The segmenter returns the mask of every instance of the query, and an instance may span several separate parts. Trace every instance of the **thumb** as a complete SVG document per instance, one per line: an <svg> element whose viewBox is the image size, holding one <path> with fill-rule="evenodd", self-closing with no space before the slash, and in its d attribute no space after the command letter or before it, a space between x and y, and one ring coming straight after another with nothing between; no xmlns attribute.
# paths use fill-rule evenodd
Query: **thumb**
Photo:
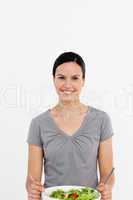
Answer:
<svg viewBox="0 0 133 200"><path fill-rule="evenodd" d="M97 187L96 189L100 192L102 192L104 190L105 186L105 184L101 182L100 182Z"/></svg>
<svg viewBox="0 0 133 200"><path fill-rule="evenodd" d="M31 181L35 181L36 180L32 177L31 173L29 176Z"/></svg>
<svg viewBox="0 0 133 200"><path fill-rule="evenodd" d="M35 181L35 180L32 176L30 173L28 178L30 183L34 183Z"/></svg>
<svg viewBox="0 0 133 200"><path fill-rule="evenodd" d="M36 181L32 176L31 174L29 175L31 182L35 182L33 183L39 186L41 186L41 190L40 188L41 192L44 192L45 190L44 186L41 184L41 182Z"/></svg>

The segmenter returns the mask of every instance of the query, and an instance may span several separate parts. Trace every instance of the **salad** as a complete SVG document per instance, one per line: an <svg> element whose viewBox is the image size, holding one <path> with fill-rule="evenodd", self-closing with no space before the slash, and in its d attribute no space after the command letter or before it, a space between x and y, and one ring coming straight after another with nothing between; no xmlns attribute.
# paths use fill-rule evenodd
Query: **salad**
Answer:
<svg viewBox="0 0 133 200"><path fill-rule="evenodd" d="M56 199L65 200L94 200L98 198L99 197L100 197L99 193L93 189L88 187L84 187L86 188L75 189L71 189L67 191L65 191L61 189L54 190L54 191L48 196Z"/></svg>

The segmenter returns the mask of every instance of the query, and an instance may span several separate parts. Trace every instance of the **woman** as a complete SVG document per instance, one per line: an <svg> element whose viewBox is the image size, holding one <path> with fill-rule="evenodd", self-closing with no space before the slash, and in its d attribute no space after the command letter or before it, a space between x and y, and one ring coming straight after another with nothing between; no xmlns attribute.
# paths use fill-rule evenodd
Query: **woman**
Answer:
<svg viewBox="0 0 133 200"><path fill-rule="evenodd" d="M32 119L27 140L29 147L28 172L27 174L26 187L28 194L28 199L40 200L41 192L45 190L45 188L58 185L74 185L89 186L98 189L101 193L103 200L112 200L112 190L114 183L114 175L113 173L106 185L103 182L113 167L113 161L112 138L113 132L109 115L105 112L88 105L86 105L80 102L80 94L85 82L85 64L81 56L73 52L65 52L58 57L55 62L53 68L53 80L55 88L59 98L58 103L53 108L49 109ZM45 184L41 184L42 171L44 165ZM97 164L99 168L99 179L98 181Z"/></svg>

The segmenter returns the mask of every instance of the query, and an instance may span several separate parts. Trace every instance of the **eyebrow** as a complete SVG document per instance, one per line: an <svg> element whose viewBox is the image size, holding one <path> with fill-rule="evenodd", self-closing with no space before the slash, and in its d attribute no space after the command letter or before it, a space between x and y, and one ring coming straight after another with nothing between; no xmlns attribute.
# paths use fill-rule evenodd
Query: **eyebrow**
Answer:
<svg viewBox="0 0 133 200"><path fill-rule="evenodd" d="M66 75L60 74L55 75L58 76L64 76ZM78 74L74 74L76 75L71 75L74 76L81 76Z"/></svg>

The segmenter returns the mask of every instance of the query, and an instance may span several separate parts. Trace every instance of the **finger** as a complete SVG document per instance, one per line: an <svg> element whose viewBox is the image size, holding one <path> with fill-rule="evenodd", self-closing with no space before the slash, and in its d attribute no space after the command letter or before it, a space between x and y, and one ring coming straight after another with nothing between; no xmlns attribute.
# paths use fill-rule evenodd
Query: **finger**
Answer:
<svg viewBox="0 0 133 200"><path fill-rule="evenodd" d="M36 184L38 185L42 185L41 182L40 182L36 180L34 180L36 179L31 176L33 175L29 175L31 181Z"/></svg>
<svg viewBox="0 0 133 200"><path fill-rule="evenodd" d="M28 196L28 200L41 200L41 196L35 196L31 195L33 196L29 195Z"/></svg>
<svg viewBox="0 0 133 200"><path fill-rule="evenodd" d="M105 184L101 182L100 182L97 187L96 189L100 191L103 191L105 188Z"/></svg>
<svg viewBox="0 0 133 200"><path fill-rule="evenodd" d="M112 198L103 198L100 200L112 200Z"/></svg>
<svg viewBox="0 0 133 200"><path fill-rule="evenodd" d="M103 190L105 191L102 192L102 195L109 195L107 194L112 195L112 192L108 191Z"/></svg>
<svg viewBox="0 0 133 200"><path fill-rule="evenodd" d="M29 174L30 179L33 181L36 180L31 176L33 175Z"/></svg>
<svg viewBox="0 0 133 200"><path fill-rule="evenodd" d="M41 198L41 196L35 195L31 195L27 197L33 199L35 198L36 199L39 198L37 199Z"/></svg>
<svg viewBox="0 0 133 200"><path fill-rule="evenodd" d="M113 192L104 190L103 193L103 195L111 194Z"/></svg>
<svg viewBox="0 0 133 200"><path fill-rule="evenodd" d="M35 181L32 183L38 186L43 186L40 182L36 181Z"/></svg>
<svg viewBox="0 0 133 200"><path fill-rule="evenodd" d="M28 198L28 200L41 200L41 198L30 198L32 197Z"/></svg>
<svg viewBox="0 0 133 200"><path fill-rule="evenodd" d="M103 186L106 185L102 182L101 182L97 185L99 186Z"/></svg>
<svg viewBox="0 0 133 200"><path fill-rule="evenodd" d="M106 195L102 195L102 198L106 198L104 199L108 198L112 198L112 194L108 194Z"/></svg>
<svg viewBox="0 0 133 200"><path fill-rule="evenodd" d="M27 194L35 194L40 195L42 193L40 191L34 190L33 189Z"/></svg>
<svg viewBox="0 0 133 200"><path fill-rule="evenodd" d="M111 200L112 198L112 196L107 196L103 197L102 195L102 199L105 200Z"/></svg>
<svg viewBox="0 0 133 200"><path fill-rule="evenodd" d="M97 190L101 192L103 192L105 188L103 187L105 186L101 186L97 187Z"/></svg>
<svg viewBox="0 0 133 200"><path fill-rule="evenodd" d="M42 196L40 195L32 194L28 194L28 197L31 198L40 198Z"/></svg>
<svg viewBox="0 0 133 200"><path fill-rule="evenodd" d="M103 185L98 185L97 189L98 188L105 188L105 186Z"/></svg>
<svg viewBox="0 0 133 200"><path fill-rule="evenodd" d="M28 193L28 197L41 197L41 193L37 194L39 193Z"/></svg>
<svg viewBox="0 0 133 200"><path fill-rule="evenodd" d="M41 192L44 191L44 187L43 186L39 186L34 184L31 184L31 188L29 189L33 190L31 189L36 190Z"/></svg>
<svg viewBox="0 0 133 200"><path fill-rule="evenodd" d="M37 198L32 197L28 197L28 200L41 200L41 197Z"/></svg>
<svg viewBox="0 0 133 200"><path fill-rule="evenodd" d="M45 190L45 189L42 185L40 186L35 185L35 188L39 188L37 189L41 192L44 192ZM34 187L34 186L33 185L33 187Z"/></svg>

